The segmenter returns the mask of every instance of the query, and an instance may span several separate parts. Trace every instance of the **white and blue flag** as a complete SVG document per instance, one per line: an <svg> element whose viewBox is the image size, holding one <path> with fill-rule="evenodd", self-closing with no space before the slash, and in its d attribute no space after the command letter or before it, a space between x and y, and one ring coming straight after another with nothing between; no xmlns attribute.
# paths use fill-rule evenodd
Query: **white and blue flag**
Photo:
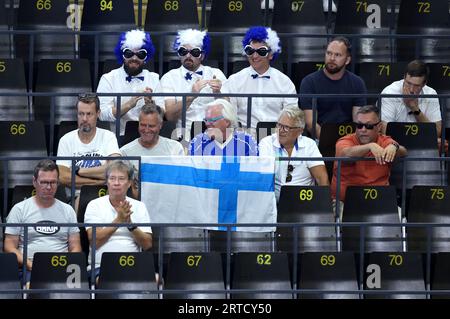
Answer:
<svg viewBox="0 0 450 319"><path fill-rule="evenodd" d="M231 157L209 156L143 156L141 166L141 182L142 200L146 205L150 214L151 222L158 223L276 223L276 201L274 191L274 157ZM233 227L233 230L250 231L274 231L276 227L264 227ZM221 225L215 229L226 230Z"/></svg>

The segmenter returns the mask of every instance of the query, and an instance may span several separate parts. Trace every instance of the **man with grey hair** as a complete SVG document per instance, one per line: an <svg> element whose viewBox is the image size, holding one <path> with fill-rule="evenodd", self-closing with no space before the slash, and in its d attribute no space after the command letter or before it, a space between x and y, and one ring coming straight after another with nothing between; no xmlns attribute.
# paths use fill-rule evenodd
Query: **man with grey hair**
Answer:
<svg viewBox="0 0 450 319"><path fill-rule="evenodd" d="M207 105L204 121L206 122L207 130L203 133L197 135L191 140L188 153L192 155L247 156L258 156L258 151L257 142L250 134L238 129L237 108L225 99L217 99Z"/></svg>
<svg viewBox="0 0 450 319"><path fill-rule="evenodd" d="M305 116L303 111L295 103L287 106L280 113L276 127L276 133L266 137L261 140L259 146L260 156L289 157L322 157L315 141L302 135L305 125ZM329 185L329 181L326 169L323 161L276 161L275 174L275 190L277 201L279 198L281 186L286 185L313 185L317 183L319 185Z"/></svg>

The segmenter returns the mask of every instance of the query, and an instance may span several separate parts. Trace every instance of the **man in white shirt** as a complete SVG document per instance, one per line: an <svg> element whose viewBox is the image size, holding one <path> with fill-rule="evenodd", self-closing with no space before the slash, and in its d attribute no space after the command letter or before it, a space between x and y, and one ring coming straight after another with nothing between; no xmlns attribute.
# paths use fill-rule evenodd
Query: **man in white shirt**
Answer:
<svg viewBox="0 0 450 319"><path fill-rule="evenodd" d="M296 94L295 86L287 75L270 66L270 62L274 60L281 52L281 47L279 38L274 30L260 26L249 28L243 40L243 54L247 56L250 66L230 76L224 84L222 88L222 93L269 94ZM297 104L297 97L278 97L256 98L252 98L251 121L251 125L247 121L247 97L231 97L230 102L236 106L238 110L238 118L243 126L248 127L256 128L256 124L260 121L276 121L279 113L286 104Z"/></svg>
<svg viewBox="0 0 450 319"><path fill-rule="evenodd" d="M159 74L144 69L145 64L153 57L155 50L149 34L140 30L132 30L125 33L122 33L115 49L115 53L118 61L122 66L103 75L100 80L97 89L97 93L151 93L155 91L159 85ZM145 101L150 101L151 97L137 96L122 96L120 100L121 104L120 109L120 135L124 135L125 125L127 121L134 121L138 119L140 109ZM117 100L117 96L103 96L99 98L101 111L100 120L105 121L115 122L118 114ZM115 127L113 123L112 127Z"/></svg>
<svg viewBox="0 0 450 319"><path fill-rule="evenodd" d="M177 92L182 93L221 93L222 82L227 79L221 70L203 65L202 62L207 58L210 48L210 39L206 31L201 31L193 29L187 29L179 31L173 46L179 57L182 65L178 69L173 69L166 73L161 79L161 91L164 93L173 93ZM185 132L179 132L184 136L186 140L190 140L190 132L192 121L201 121L205 112L206 104L214 100L213 96L206 97L198 96L188 96L186 99L186 128ZM156 104L164 106L166 112L165 115L168 120L174 121L178 121L177 126L180 129L182 125L182 98L174 96L167 96L155 98Z"/></svg>
<svg viewBox="0 0 450 319"><path fill-rule="evenodd" d="M381 98L381 118L383 126L381 131L386 132L387 123L392 122L435 122L438 136L441 134L441 126L442 122L439 102L439 98L413 98L406 96L405 97L385 98ZM429 68L423 61L417 60L413 60L408 64L404 75L404 79L394 82L385 88L380 94L384 94L425 95L437 95L437 92L432 88L426 85L429 74Z"/></svg>

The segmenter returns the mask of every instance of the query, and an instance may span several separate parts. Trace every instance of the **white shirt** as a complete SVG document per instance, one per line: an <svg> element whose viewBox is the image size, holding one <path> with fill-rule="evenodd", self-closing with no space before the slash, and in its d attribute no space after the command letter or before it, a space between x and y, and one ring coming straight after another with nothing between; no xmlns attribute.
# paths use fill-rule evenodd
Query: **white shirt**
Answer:
<svg viewBox="0 0 450 319"><path fill-rule="evenodd" d="M176 69L173 69L167 72L161 79L160 83L161 93L187 93L192 92L192 87L197 80L212 80L214 76L220 81L225 82L226 78L221 70L207 66L200 65L200 66L196 72L191 72L182 66ZM191 104L187 110L186 115L186 132L189 133L184 135L190 138L190 132L192 121L202 121L205 115L206 104L207 104L215 100L214 96L204 97L198 96ZM164 105L165 101L171 99L175 99L177 102L182 100L180 96L167 96L165 97L155 97L155 103L159 105ZM207 85L198 93L213 93L211 88ZM181 128L181 117L177 123L177 128ZM191 76L190 80L186 79L186 75L188 72ZM195 73L197 72L202 72L202 75Z"/></svg>
<svg viewBox="0 0 450 319"><path fill-rule="evenodd" d="M221 93L270 94L296 94L295 86L290 79L285 74L274 68L270 67L265 73L254 79L251 76L258 73L250 66L230 76L228 80L223 84ZM256 128L257 122L264 121L277 121L280 111L288 104L298 104L298 98L275 97L270 98L252 98L252 108L251 127ZM238 117L243 126L247 127L247 97L242 98L232 97L230 99L231 103L237 106L238 112ZM264 78L268 76L271 78Z"/></svg>
<svg viewBox="0 0 450 319"><path fill-rule="evenodd" d="M96 268L100 267L101 257L104 252L139 252L142 250L135 241L130 231L125 227L119 227L108 240L106 243L96 250ZM110 223L117 217L117 212L111 204L109 199L109 195L104 196L93 200L87 205L85 216L85 223ZM130 202L132 211L131 218L131 223L150 223L150 216L144 203L128 197L125 199ZM152 233L151 227L139 227L144 233ZM89 264L91 264L91 254L89 254ZM93 227L86 227L87 230Z"/></svg>
<svg viewBox="0 0 450 319"><path fill-rule="evenodd" d="M170 155L179 156L184 156L185 154L182 144L180 142L163 137L159 135L158 143L151 148L147 148L141 145L138 138L120 148L121 156L172 156Z"/></svg>
<svg viewBox="0 0 450 319"><path fill-rule="evenodd" d="M155 92L159 89L159 76L157 73L151 72L145 69L129 82L126 79L128 75L125 71L123 65L121 67L113 70L103 75L100 80L97 89L97 93L124 93L133 92L142 93L147 86ZM100 120L105 121L115 122L116 119L112 112L112 107L117 105L116 103L117 97L113 96L105 96L99 97L100 101L100 107L101 111L100 116ZM121 125L120 134L123 135L125 130L125 125L127 121L134 121L138 120L140 110L145 101L142 98L136 106L123 115L120 120ZM127 102L132 96L121 96L121 105ZM136 77L144 77L144 80L141 80ZM164 105L160 105L161 106L164 110ZM114 124L112 124L112 129L114 128Z"/></svg>
<svg viewBox="0 0 450 319"><path fill-rule="evenodd" d="M286 185L300 185L304 186L315 185L315 180L308 169L320 165L325 165L323 161L281 161L275 160L275 192L277 200L278 201L280 194L281 186ZM262 156L285 157L289 157L288 153L280 144L276 133L273 134L262 139L259 144L259 155ZM307 137L300 135L292 151L291 157L322 157L315 141ZM286 182L286 178L289 164L293 165L294 169L291 173L292 177L291 182Z"/></svg>
<svg viewBox="0 0 450 319"><path fill-rule="evenodd" d="M396 98L382 98L381 105L381 120L387 123L392 122L418 122L413 114L408 114L409 110L404 103L403 98L400 97ZM419 108L430 121L431 122L436 122L441 121L441 115L439 102L439 98L419 98L418 103ZM394 82L385 88L380 94L402 94L403 90L403 80L399 80ZM428 86L424 86L420 94L438 94L435 90Z"/></svg>

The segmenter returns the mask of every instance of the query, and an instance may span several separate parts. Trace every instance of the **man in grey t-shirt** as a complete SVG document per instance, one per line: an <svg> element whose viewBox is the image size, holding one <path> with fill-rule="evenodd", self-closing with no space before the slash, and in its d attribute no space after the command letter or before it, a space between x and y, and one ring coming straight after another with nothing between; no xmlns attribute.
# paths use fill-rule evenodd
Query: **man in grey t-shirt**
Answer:
<svg viewBox="0 0 450 319"><path fill-rule="evenodd" d="M76 214L71 206L62 202L55 198L58 183L59 173L58 167L52 160L44 159L39 162L34 170L33 185L36 190L36 195L25 200L15 205L11 210L7 218L7 223L32 223L36 225L28 228L28 237L26 259L26 268L29 273L32 268L32 264L34 253L39 252L81 252L80 240L78 227L64 227L47 225L39 226L39 223L77 223ZM22 266L24 261L23 249L25 245L24 240L24 227L7 227L5 231L4 251L8 253L15 253L17 257L19 265ZM28 274L27 275L27 281L29 281Z"/></svg>

